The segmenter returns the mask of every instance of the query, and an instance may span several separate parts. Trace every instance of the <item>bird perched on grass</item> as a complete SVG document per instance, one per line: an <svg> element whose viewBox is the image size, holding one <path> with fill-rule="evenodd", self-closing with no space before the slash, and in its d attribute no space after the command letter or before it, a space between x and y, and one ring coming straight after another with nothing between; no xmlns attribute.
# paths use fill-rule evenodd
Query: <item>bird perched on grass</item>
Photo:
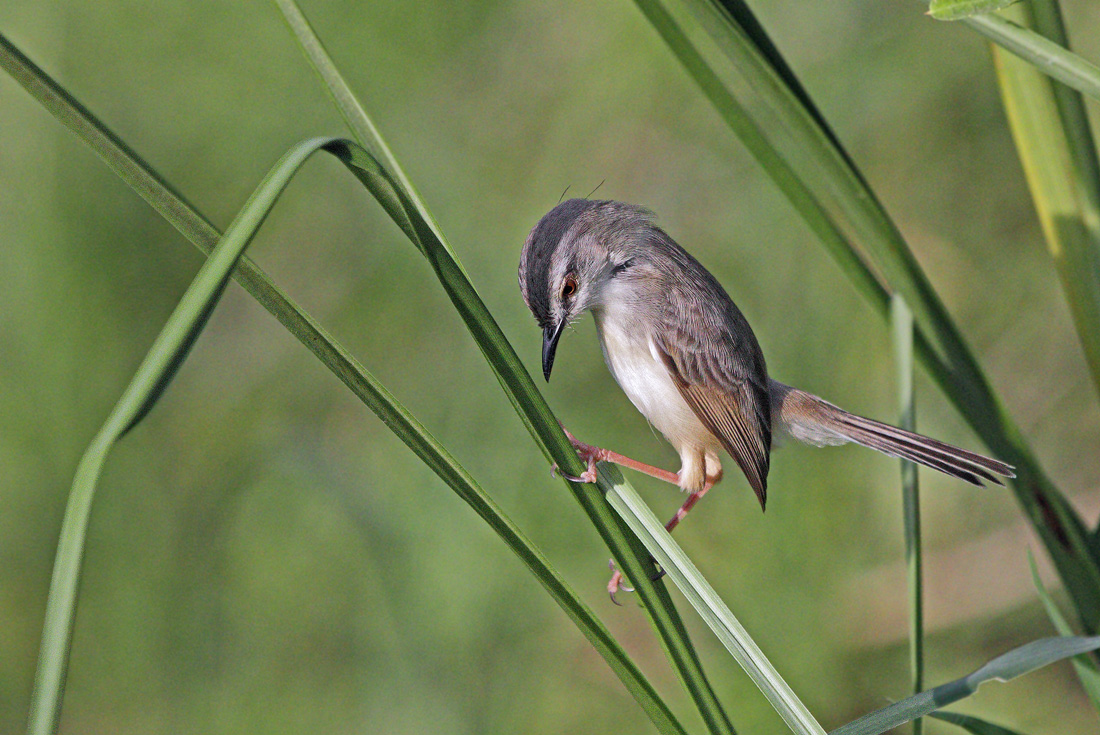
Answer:
<svg viewBox="0 0 1100 735"><path fill-rule="evenodd" d="M764 508L773 437L781 434L818 447L852 442L918 463L981 487L984 480L1003 485L998 476L1015 477L1011 465L848 412L820 398L769 378L761 349L746 319L713 275L654 223L651 213L641 207L614 201L570 199L554 207L531 230L520 257L519 284L524 299L543 331L542 369L549 381L557 345L565 327L588 310L593 314L605 360L616 381L636 407L679 453L682 467L675 474L571 438L588 470L574 481L595 482L595 463L608 460L678 485L690 496L666 526L670 532L722 475L719 450L727 452L739 466ZM616 572L608 586L613 599L622 579Z"/></svg>

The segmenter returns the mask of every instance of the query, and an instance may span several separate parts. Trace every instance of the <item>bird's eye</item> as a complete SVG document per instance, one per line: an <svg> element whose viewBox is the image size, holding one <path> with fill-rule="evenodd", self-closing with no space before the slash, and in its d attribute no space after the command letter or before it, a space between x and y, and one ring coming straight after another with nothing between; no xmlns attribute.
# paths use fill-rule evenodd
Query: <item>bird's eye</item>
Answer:
<svg viewBox="0 0 1100 735"><path fill-rule="evenodd" d="M575 278L571 275L567 276L563 284L561 294L563 299L571 298L576 293L577 287L577 283Z"/></svg>

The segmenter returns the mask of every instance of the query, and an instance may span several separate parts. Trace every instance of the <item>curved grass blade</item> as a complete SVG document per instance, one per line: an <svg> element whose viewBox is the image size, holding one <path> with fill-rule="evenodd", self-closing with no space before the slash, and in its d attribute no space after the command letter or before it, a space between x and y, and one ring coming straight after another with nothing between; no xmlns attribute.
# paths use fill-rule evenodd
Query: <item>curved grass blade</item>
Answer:
<svg viewBox="0 0 1100 735"><path fill-rule="evenodd" d="M1100 164L1081 94L1054 82L1029 63L993 45L993 56L1000 89L1010 126L1048 247L1057 269L1096 388L1100 391ZM1034 0L1005 12L1005 16L1023 25L1045 26L1042 30L1064 44L1067 40L1056 3Z"/></svg>
<svg viewBox="0 0 1100 735"><path fill-rule="evenodd" d="M923 716L973 694L981 684L990 681L1007 681L1066 658L1100 648L1100 636L1087 637L1056 637L1037 640L1012 650L994 659L967 676L918 694L866 715L831 732L830 735L877 735L918 717Z"/></svg>
<svg viewBox="0 0 1100 735"><path fill-rule="evenodd" d="M1082 686L1097 712L1100 713L1100 666L1093 657L1085 655L1073 657L1072 661L1075 671ZM1063 636L1073 636L1074 632L1048 591L1041 581L1035 561L1029 549L1028 560L1033 582L1042 603L1052 623L1059 634Z"/></svg>
<svg viewBox="0 0 1100 735"><path fill-rule="evenodd" d="M292 26L298 34L309 35L309 43L304 44L313 64L321 66L332 66L331 61L323 51L316 39L312 34L304 20L299 18L299 22L297 26L293 18L289 18L292 22ZM340 94L336 91L333 92L333 97L339 99L343 96L350 96L350 92L346 92L346 88L338 74L334 74L334 67L331 73L327 73L321 72L322 79L333 79L337 80L342 90L346 95ZM858 259L852 259L855 261L851 270L867 281L871 281L870 275L867 268L858 263ZM365 125L364 129L373 130L373 125ZM850 164L842 150L842 157ZM288 2L281 2L281 6L287 6ZM357 107L352 112L356 109L361 111L361 108ZM857 173L856 178L861 182ZM838 144L836 149L840 150ZM820 115L816 117L820 120Z"/></svg>
<svg viewBox="0 0 1100 735"><path fill-rule="evenodd" d="M965 18L961 22L989 39L999 46L1027 61L1045 74L1095 99L1100 99L1100 67L1073 53L1057 43L998 14L988 14Z"/></svg>
<svg viewBox="0 0 1100 735"><path fill-rule="evenodd" d="M349 141L346 147L347 158L340 158L398 222L408 222L407 233L428 260L447 294L535 440L564 473L577 476L584 468L570 442L510 344L451 254L435 237L427 221L420 218L403 190L365 151ZM734 733L733 727L707 679L682 622L663 583L653 580L655 570L649 553L606 502L606 485L595 486L564 480L565 484L575 496L618 562L623 573L629 578L682 682L695 702L711 733Z"/></svg>
<svg viewBox="0 0 1100 735"><path fill-rule="evenodd" d="M952 712L935 712L930 714L931 717L953 724L969 732L973 735L1022 735L1016 731L994 724L976 717Z"/></svg>
<svg viewBox="0 0 1100 735"><path fill-rule="evenodd" d="M923 595L920 500L917 464L901 459L901 479L903 506L903 517L909 610L909 662L912 691L917 694L923 687L924 662ZM894 352L898 381L900 413L899 427L912 432L916 432L916 412L914 388L913 345L913 321L911 313L902 298L895 296L891 304L891 319L893 330ZM912 734L919 735L923 732L923 722L918 718L913 721Z"/></svg>
<svg viewBox="0 0 1100 735"><path fill-rule="evenodd" d="M255 264L244 256L232 276L378 416L498 532L511 549L531 567L543 569L536 576L600 652L662 733L682 732L682 728L618 644L548 565L535 548L530 546L476 484L461 479L468 476L458 465L349 353L330 336L304 311L287 298ZM95 151L128 184L160 214L203 252L210 253L220 233L115 135L0 34L0 66L10 73L32 96ZM53 649L52 657L67 657L68 642Z"/></svg>
<svg viewBox="0 0 1100 735"><path fill-rule="evenodd" d="M1070 591L1087 633L1100 628L1100 562L1093 556L1083 522L1044 472L992 389L957 328L890 218L828 129L819 124L821 117L787 82L782 69L773 68L774 46L761 43L762 27L743 25L752 12L741 0L635 0L638 5L724 119L780 188L864 295L886 317L891 295L872 273L855 248L854 240L868 249L889 285L904 298L917 324L916 349L919 358L962 415L995 454L1017 467L1018 479L1011 486L1026 515L1036 529Z"/></svg>
<svg viewBox="0 0 1100 735"><path fill-rule="evenodd" d="M48 599L39 661L32 698L28 730L32 733L51 733L55 731L60 713L61 698L67 666L87 525L98 477L111 446L146 415L172 378L207 321L251 235L241 235L251 223L241 215L231 226L225 237L201 268L170 317L118 402L80 460L64 517ZM296 168L308 153L293 151L280 162L278 169ZM251 231L262 221L262 214Z"/></svg>
<svg viewBox="0 0 1100 735"><path fill-rule="evenodd" d="M1020 1L1021 0L931 0L928 14L935 19L948 21L962 19L999 10Z"/></svg>
<svg viewBox="0 0 1100 735"><path fill-rule="evenodd" d="M711 732L732 732L732 726L706 677L681 620L663 585L650 580L652 566L648 554L625 530L621 520L608 512L600 490L592 487L567 483L621 564L620 568L633 583L640 599L672 663ZM319 39L293 0L275 0L310 63L328 90L349 127L367 149L385 151L387 164L397 169L392 184L409 206L406 216L412 219L423 217L431 232L424 232L421 250L432 260L429 250L440 256L440 264L448 267L452 261L461 270L452 251L426 214L427 208L409 183L387 145L345 81ZM560 447L565 436L509 344L491 319L471 287L463 293L452 293L447 272L437 268L438 275L468 325L514 407L537 442L559 466L567 468L577 463L573 449L567 445L568 462L563 463L560 453L555 456L551 444ZM492 324L494 332L479 332L482 323ZM624 563L623 553L633 554L635 558ZM477 319L476 311L484 312L484 319Z"/></svg>
<svg viewBox="0 0 1100 735"><path fill-rule="evenodd" d="M326 51L304 15L293 0L274 0L304 53L311 62L311 66L318 75L356 141L374 155L385 169L398 181L422 218L426 221L441 244L457 259L446 238L417 190L374 123L353 93Z"/></svg>
<svg viewBox="0 0 1100 735"><path fill-rule="evenodd" d="M535 437L549 452L551 459L569 475L584 471L580 461L556 419L496 323L448 251L436 240L427 222L419 218L397 182L388 176L365 150L346 140L340 153L330 148L397 220L403 215L410 224L413 238L432 266L439 280L516 406L524 412ZM655 570L649 554L604 498L606 483L596 486L566 481L565 485L572 490L635 586L686 686L697 702L709 702L699 710L709 728L717 732L732 732L732 727L701 671L701 667L682 623L663 584L651 580ZM683 676L694 671L691 679Z"/></svg>

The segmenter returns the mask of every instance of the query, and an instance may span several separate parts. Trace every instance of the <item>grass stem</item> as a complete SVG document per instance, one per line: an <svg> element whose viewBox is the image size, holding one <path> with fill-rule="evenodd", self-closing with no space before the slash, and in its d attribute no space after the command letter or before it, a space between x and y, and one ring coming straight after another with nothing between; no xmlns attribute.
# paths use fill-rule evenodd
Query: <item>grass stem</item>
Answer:
<svg viewBox="0 0 1100 735"><path fill-rule="evenodd" d="M924 667L923 589L920 500L918 478L918 468L915 463L901 459L901 481L903 504L903 517L909 610L909 663L912 691L915 695L923 690ZM914 387L913 335L913 317L902 298L894 296L891 302L891 317L900 409L899 427L916 432L916 409ZM914 735L922 735L923 723L919 717L913 720L912 731Z"/></svg>

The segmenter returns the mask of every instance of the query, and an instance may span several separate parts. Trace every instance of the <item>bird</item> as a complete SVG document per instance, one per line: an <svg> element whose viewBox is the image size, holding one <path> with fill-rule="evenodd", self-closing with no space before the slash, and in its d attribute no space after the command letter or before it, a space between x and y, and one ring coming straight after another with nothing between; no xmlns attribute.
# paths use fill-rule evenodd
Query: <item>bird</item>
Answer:
<svg viewBox="0 0 1100 735"><path fill-rule="evenodd" d="M674 473L583 442L566 432L587 469L581 476L567 478L576 482L596 482L596 463L613 462L679 486L689 496L665 527L671 532L723 475L719 453L724 450L737 464L764 510L773 443L789 438L818 447L851 442L929 467L977 486L1015 476L1012 465L846 411L813 394L770 378L761 347L747 320L716 278L658 225L648 208L617 201L573 198L555 205L530 231L522 249L518 271L520 293L542 331L542 369L545 380L550 379L558 343L566 327L589 311L593 316L605 363L630 401L678 452L682 467ZM607 586L613 600L623 581L617 570Z"/></svg>

